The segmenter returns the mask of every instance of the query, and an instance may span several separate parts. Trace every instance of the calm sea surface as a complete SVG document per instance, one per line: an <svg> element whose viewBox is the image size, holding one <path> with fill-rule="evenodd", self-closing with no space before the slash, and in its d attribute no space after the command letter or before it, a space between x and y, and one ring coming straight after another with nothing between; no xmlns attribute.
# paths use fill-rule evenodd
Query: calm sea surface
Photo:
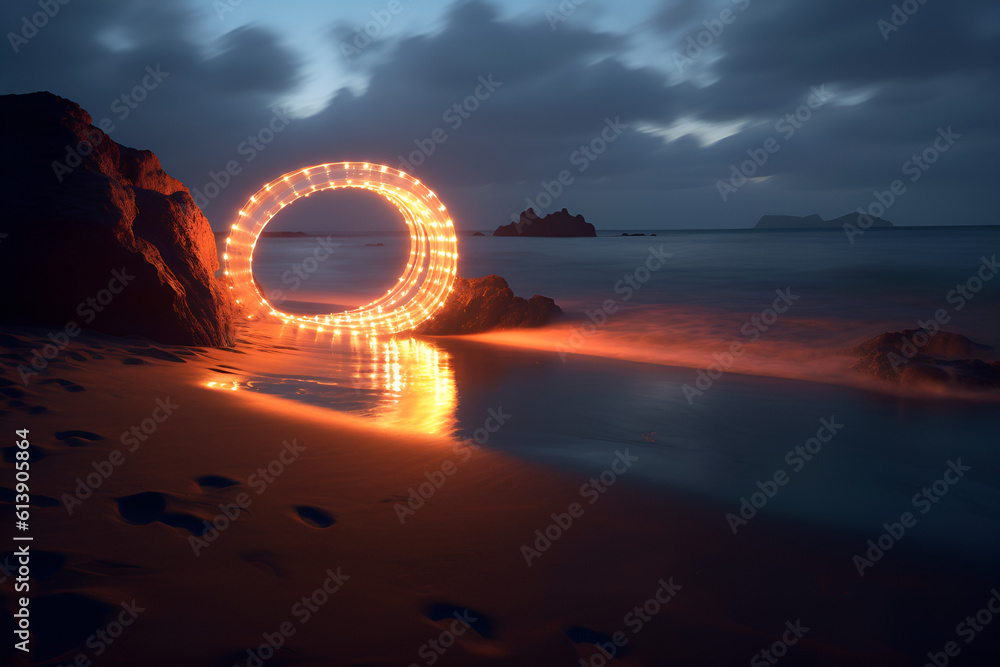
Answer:
<svg viewBox="0 0 1000 667"><path fill-rule="evenodd" d="M780 469L791 479L762 511L879 535L883 523L915 509L911 499L959 459L972 469L920 518L912 540L980 559L1000 559L1000 402L954 393L895 393L850 371L850 347L881 332L914 327L941 312L949 329L1000 349L1000 277L991 266L1000 249L1000 227L871 230L849 243L843 231L646 231L647 236L558 239L459 237L460 276L503 275L518 296L541 294L555 298L569 319L540 330L491 334L470 339L423 339L420 343L352 345L287 329L282 333L314 361L277 376L247 378L251 388L408 426L472 437L494 408L511 415L486 445L587 476L608 467L617 449L639 456L629 482L698 495L730 512ZM397 234L261 240L254 255L255 274L268 291L279 290L283 309L323 313L366 302L394 284L408 252L408 237ZM843 426L809 461L788 453L817 435L823 419ZM729 362L708 387L698 372ZM743 354L726 358L734 341L743 344Z"/></svg>

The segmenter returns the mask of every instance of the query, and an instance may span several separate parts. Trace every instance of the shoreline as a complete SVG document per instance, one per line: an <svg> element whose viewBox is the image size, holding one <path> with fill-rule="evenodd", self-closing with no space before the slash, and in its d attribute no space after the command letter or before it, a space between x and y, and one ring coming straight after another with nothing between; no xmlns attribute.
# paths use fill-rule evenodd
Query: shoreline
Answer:
<svg viewBox="0 0 1000 667"><path fill-rule="evenodd" d="M819 664L902 665L922 654L911 636L915 624L935 633L946 609L960 615L974 595L978 572L951 570L950 557L934 556L916 541L904 542L862 579L853 572L849 555L865 543L860 533L790 521L762 512L743 534L731 535L717 505L676 490L653 493L624 473L591 503L580 487L591 475L526 460L489 442L468 459L451 433L423 434L252 391L207 388L206 377L294 358L292 338L269 339L251 329L235 351L187 349L84 334L71 349L83 359L53 362L49 375L84 388L69 392L58 382L29 386L20 401L47 408L41 415L5 407L4 421L25 424L48 457L34 465L35 492L56 499L120 445L118 434L143 421L165 396L179 407L70 515L62 505L32 508L42 547L66 559L39 587L45 597L69 594L78 606L101 604L112 610L133 599L145 610L100 659L101 664L237 664L288 622L294 631L266 664L328 665L333 654L339 663L427 664L431 642L452 630L451 611L464 610L476 618L441 655L442 664L575 665L599 655L597 645L623 632L627 641L615 664L718 664L747 659L780 637L786 621L800 617L809 630L795 650ZM196 556L191 545L200 520L218 518L243 492L253 501ZM117 499L140 493L161 495L165 507L160 517L139 525L122 517ZM397 506L411 490L440 476L447 480L401 525ZM635 606L656 597L663 581L683 587L636 631ZM284 442L293 440L306 449L261 489L257 473L280 457ZM888 604L896 620L909 619L906 631L866 626L873 600ZM584 510L545 550L537 540L574 502ZM327 583L327 601L305 618L293 605ZM48 630L51 637L87 637L95 630L78 619ZM103 439L68 448L54 433L89 430ZM467 372L455 375L461 401L470 401ZM540 552L528 567L522 549L526 544ZM929 575L936 581L930 589L910 583ZM598 480L612 459L593 465ZM238 482L221 488L207 475ZM163 645L162 637L186 637L184 642ZM479 389L484 406L494 396Z"/></svg>

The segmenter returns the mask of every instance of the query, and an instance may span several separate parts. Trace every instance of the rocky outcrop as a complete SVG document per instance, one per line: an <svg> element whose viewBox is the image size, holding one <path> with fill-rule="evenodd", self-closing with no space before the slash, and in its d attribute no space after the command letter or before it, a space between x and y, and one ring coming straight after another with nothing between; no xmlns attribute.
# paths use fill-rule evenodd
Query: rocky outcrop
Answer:
<svg viewBox="0 0 1000 667"><path fill-rule="evenodd" d="M565 207L560 211L547 215L540 219L531 207L526 210L522 212L518 221L498 227L492 235L497 236L559 237L596 237L596 230L593 224L587 223L582 215L571 216Z"/></svg>
<svg viewBox="0 0 1000 667"><path fill-rule="evenodd" d="M1000 362L988 360L993 356L991 348L974 342L962 335L943 331L932 332L925 329L910 329L901 331L885 333L869 340L851 349L850 353L860 355L860 359L851 368L861 373L889 381L908 383L928 382L977 387L1000 387Z"/></svg>
<svg viewBox="0 0 1000 667"><path fill-rule="evenodd" d="M0 321L54 327L81 327L115 335L140 335L169 344L225 345L232 344L233 308L227 291L214 276L219 266L212 228L182 183L165 173L154 153L118 145L75 103L48 93L0 96L2 151L0 174L4 190L0 245Z"/></svg>
<svg viewBox="0 0 1000 667"><path fill-rule="evenodd" d="M479 333L492 330L543 326L554 317L562 315L562 311L551 298L535 295L529 300L515 296L505 280L496 274L483 277L468 279L458 277L455 282L454 289L443 307L430 319L417 328L416 333L428 335L451 335Z"/></svg>
<svg viewBox="0 0 1000 667"><path fill-rule="evenodd" d="M830 220L825 220L816 214L805 216L763 215L753 229L840 229L846 224L856 224L860 214L852 213ZM865 230L870 227L893 227L892 222L879 218L871 218L872 224L864 226Z"/></svg>

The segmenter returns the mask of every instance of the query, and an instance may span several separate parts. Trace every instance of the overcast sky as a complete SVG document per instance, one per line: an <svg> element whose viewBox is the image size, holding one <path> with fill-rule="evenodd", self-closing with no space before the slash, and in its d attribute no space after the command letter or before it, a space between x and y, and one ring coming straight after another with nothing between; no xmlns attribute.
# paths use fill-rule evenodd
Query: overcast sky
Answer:
<svg viewBox="0 0 1000 667"><path fill-rule="evenodd" d="M567 207L604 229L750 227L765 213L835 217L870 205L898 179L906 188L882 217L904 225L998 224L1000 126L1000 3L990 0L909 0L895 3L876 0L597 0L507 1L363 0L348 2L236 0L70 0L50 18L37 15L51 0L3 2L0 21L6 36L0 69L4 94L47 90L77 102L98 121L111 118L115 142L156 152L168 172L200 192L232 160L241 171L202 207L216 229L226 227L239 207L262 183L296 168L324 162L360 160L400 166L401 159L447 203L460 229L491 229L533 203L540 213ZM260 131L281 128L265 146Z"/></svg>

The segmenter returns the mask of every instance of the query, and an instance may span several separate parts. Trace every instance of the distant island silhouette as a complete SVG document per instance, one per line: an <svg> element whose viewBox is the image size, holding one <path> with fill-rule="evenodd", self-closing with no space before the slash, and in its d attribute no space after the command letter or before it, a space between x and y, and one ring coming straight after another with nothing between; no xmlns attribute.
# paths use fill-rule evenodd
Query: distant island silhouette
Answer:
<svg viewBox="0 0 1000 667"><path fill-rule="evenodd" d="M852 213L830 220L825 220L817 214L805 216L771 215L763 215L753 229L832 229L841 228L846 224L857 224L857 220L860 214L856 213ZM873 222L869 227L879 227L886 228L895 226L885 219L872 217Z"/></svg>
<svg viewBox="0 0 1000 667"><path fill-rule="evenodd" d="M593 224L587 223L582 215L572 216L565 207L560 211L549 214L542 218L538 217L533 208L529 208L520 214L519 221L500 226L493 232L493 236L563 237L596 237L596 230Z"/></svg>

